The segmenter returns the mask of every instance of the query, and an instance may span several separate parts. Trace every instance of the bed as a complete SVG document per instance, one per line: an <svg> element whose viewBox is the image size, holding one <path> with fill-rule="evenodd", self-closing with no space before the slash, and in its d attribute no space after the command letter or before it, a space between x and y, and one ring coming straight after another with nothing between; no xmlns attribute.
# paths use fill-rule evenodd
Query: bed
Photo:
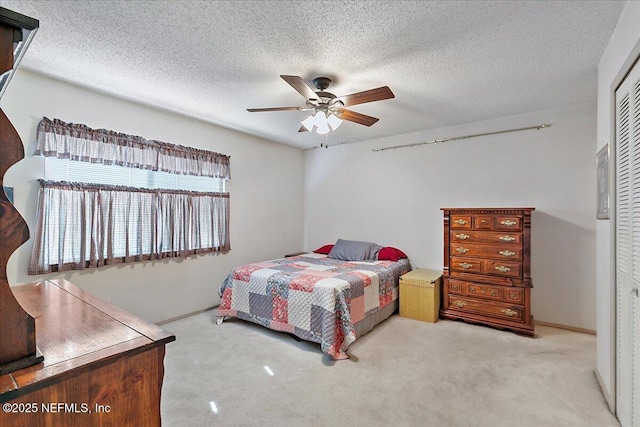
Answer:
<svg viewBox="0 0 640 427"><path fill-rule="evenodd" d="M322 351L335 359L346 359L349 346L359 337L387 318L397 309L399 276L411 270L409 259L362 261L349 261L331 258L324 254L311 253L246 265L236 268L230 273L219 289L221 303L217 310L218 325L227 315L256 323L271 329L290 333L302 339L320 344Z"/></svg>

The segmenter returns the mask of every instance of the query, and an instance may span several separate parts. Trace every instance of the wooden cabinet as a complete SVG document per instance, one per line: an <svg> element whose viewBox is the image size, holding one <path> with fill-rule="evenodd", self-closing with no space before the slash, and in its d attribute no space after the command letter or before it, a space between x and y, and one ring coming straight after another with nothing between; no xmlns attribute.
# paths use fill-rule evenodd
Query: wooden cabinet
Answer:
<svg viewBox="0 0 640 427"><path fill-rule="evenodd" d="M176 340L173 335L85 292L65 280L51 280L12 288L19 303L35 317L39 348L44 356L43 363L0 375L0 402L3 406L0 412L0 427L105 426L119 426L160 427L160 398L164 372L163 363L166 343Z"/></svg>
<svg viewBox="0 0 640 427"><path fill-rule="evenodd" d="M444 258L443 281L443 305L440 316L447 319L459 319L509 330L533 337L534 329L530 306L530 292L532 287L530 253L531 229L531 214L534 208L443 208L444 216Z"/></svg>

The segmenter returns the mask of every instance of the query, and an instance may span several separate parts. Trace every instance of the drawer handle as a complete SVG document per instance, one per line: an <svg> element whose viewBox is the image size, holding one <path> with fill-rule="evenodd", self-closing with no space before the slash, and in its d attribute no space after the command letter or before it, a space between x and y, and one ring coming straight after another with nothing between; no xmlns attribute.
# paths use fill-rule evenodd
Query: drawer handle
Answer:
<svg viewBox="0 0 640 427"><path fill-rule="evenodd" d="M453 303L453 305L457 306L458 308L462 308L466 306L466 303L464 301L456 300Z"/></svg>
<svg viewBox="0 0 640 427"><path fill-rule="evenodd" d="M468 248L460 247L458 248L456 248L456 250L458 253L462 253L463 254L468 252L469 250Z"/></svg>
<svg viewBox="0 0 640 427"><path fill-rule="evenodd" d="M500 310L502 313L510 317L512 317L517 314L517 312L509 309L504 309Z"/></svg>
<svg viewBox="0 0 640 427"><path fill-rule="evenodd" d="M464 234L459 234L455 235L456 238L461 240L465 240L469 238L471 236Z"/></svg>
<svg viewBox="0 0 640 427"><path fill-rule="evenodd" d="M500 236L499 239L506 242L510 242L516 240L516 238L512 236L504 235L505 236Z"/></svg>
<svg viewBox="0 0 640 427"><path fill-rule="evenodd" d="M508 226L512 226L517 224L517 221L511 220L503 220L505 221L501 221L500 224Z"/></svg>
<svg viewBox="0 0 640 427"><path fill-rule="evenodd" d="M464 225L468 223L468 221L463 219L458 219L454 221L456 224L460 225Z"/></svg>
<svg viewBox="0 0 640 427"><path fill-rule="evenodd" d="M478 288L482 294L486 294L488 290L491 296L496 296L496 290L494 289L488 289L485 287L479 286ZM471 293L476 294L476 287L471 287L470 290Z"/></svg>
<svg viewBox="0 0 640 427"><path fill-rule="evenodd" d="M496 265L495 270L501 271L499 272L505 273L511 270L509 267L503 266L497 266Z"/></svg>
<svg viewBox="0 0 640 427"><path fill-rule="evenodd" d="M512 251L506 250L502 250L504 251L499 251L499 254L504 255L502 256L510 257L515 255L516 253Z"/></svg>
<svg viewBox="0 0 640 427"><path fill-rule="evenodd" d="M469 269L469 268L473 267L473 265L465 262L461 262L463 263L460 263L460 266L465 269Z"/></svg>

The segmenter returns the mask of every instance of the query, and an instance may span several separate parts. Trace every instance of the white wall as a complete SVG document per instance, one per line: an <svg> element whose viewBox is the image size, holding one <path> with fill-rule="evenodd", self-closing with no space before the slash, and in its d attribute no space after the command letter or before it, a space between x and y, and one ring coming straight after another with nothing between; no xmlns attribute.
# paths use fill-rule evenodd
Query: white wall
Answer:
<svg viewBox="0 0 640 427"><path fill-rule="evenodd" d="M513 206L536 207L532 220L532 312L536 320L595 330L595 126L596 104L584 104L568 108L546 111L390 138L305 152L305 250L311 250L340 238L371 241L386 246L394 246L406 251L414 267L441 269L443 264L443 228L441 207L506 207ZM551 123L551 128L490 136L439 144L372 153L372 148L412 143L434 139L537 125Z"/></svg>
<svg viewBox="0 0 640 427"><path fill-rule="evenodd" d="M83 123L93 128L104 128L157 140L220 152L231 156L231 179L227 187L231 195L231 214L230 221L231 251L226 254L196 256L181 260L152 261L44 276L28 276L26 272L32 244L28 242L11 256L8 268L9 281L13 285L48 278L63 277L84 289L148 320L156 322L186 314L218 304L217 289L233 266L279 257L302 248L303 228L303 151L199 121L104 95L20 69L9 86L2 100L2 108L22 138L27 158L9 169L5 177L5 185L15 187L15 204L29 225L33 236L38 185L36 179L43 175L43 159L33 157L37 125L43 116L60 119L67 122Z"/></svg>
<svg viewBox="0 0 640 427"><path fill-rule="evenodd" d="M615 90L640 54L640 2L629 1L623 10L615 30L600 61L598 69L597 137L597 151L608 142L615 144ZM599 221L596 232L597 263L596 267L597 293L597 372L606 398L611 408L614 409L615 383L615 249L613 242L615 221ZM612 160L616 159L613 144L611 149ZM615 215L615 205L614 207L612 215Z"/></svg>

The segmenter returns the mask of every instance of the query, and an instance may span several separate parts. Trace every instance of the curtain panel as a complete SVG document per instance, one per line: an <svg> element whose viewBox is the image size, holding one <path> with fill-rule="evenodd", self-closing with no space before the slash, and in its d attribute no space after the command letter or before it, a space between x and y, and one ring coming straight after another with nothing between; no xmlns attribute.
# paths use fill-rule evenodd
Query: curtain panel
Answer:
<svg viewBox="0 0 640 427"><path fill-rule="evenodd" d="M152 140L147 140L139 136L129 135L102 129L94 130L82 124L66 123L58 119L50 120L44 116L38 125L36 147L34 155L39 156L63 158L79 161L154 170L187 175L204 176L230 180L229 156L210 151Z"/></svg>
<svg viewBox="0 0 640 427"><path fill-rule="evenodd" d="M203 253L230 251L229 232L229 193L209 193L174 190L145 189L115 186L45 181L40 179L40 186L37 213L37 224L29 267L29 274L41 274L71 270L80 270L118 263L186 256Z"/></svg>

